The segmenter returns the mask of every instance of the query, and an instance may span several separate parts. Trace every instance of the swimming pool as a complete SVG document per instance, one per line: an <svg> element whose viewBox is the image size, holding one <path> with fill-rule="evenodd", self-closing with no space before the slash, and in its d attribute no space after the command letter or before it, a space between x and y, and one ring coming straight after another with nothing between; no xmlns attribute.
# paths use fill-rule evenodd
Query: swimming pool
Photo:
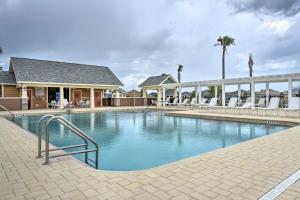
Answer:
<svg viewBox="0 0 300 200"><path fill-rule="evenodd" d="M99 146L99 166L102 170L125 171L138 170L150 168L179 160L235 144L282 130L290 128L286 126L234 122L202 119L187 118L167 116L162 112L104 112L62 114L60 115L71 122L82 130L97 142ZM53 122L50 127L50 142L58 147L83 143L77 135L69 134L68 130L56 122ZM16 118L15 123L35 134L38 121L42 116L25 116ZM77 155L76 158L83 159L83 156Z"/></svg>

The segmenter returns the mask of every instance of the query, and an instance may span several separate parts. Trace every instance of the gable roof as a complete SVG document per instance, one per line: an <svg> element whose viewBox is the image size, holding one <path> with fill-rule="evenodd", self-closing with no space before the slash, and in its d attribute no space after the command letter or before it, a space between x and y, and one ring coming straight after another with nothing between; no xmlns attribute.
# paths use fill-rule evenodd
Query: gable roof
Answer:
<svg viewBox="0 0 300 200"><path fill-rule="evenodd" d="M12 84L16 84L16 80L14 75L15 74L7 71L1 71L0 74L0 83Z"/></svg>
<svg viewBox="0 0 300 200"><path fill-rule="evenodd" d="M157 76L153 76L148 78L142 83L137 87L153 86L157 86L161 84L165 81L170 78L174 80L174 84L176 82L173 77L169 74L164 74Z"/></svg>
<svg viewBox="0 0 300 200"><path fill-rule="evenodd" d="M55 83L80 84L105 85L114 85L119 86L123 85L120 80L116 77L108 67L91 65L80 64L52 61L42 60L23 58L11 57L11 67L15 74L15 78L17 83L26 82L32 82Z"/></svg>

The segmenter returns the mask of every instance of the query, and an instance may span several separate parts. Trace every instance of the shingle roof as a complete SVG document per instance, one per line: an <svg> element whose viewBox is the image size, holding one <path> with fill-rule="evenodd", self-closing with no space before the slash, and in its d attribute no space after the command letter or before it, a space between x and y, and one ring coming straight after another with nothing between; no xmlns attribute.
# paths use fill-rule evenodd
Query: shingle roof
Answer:
<svg viewBox="0 0 300 200"><path fill-rule="evenodd" d="M160 85L164 80L170 76L169 74L164 74L157 76L153 76L148 78L142 83L137 87L152 86Z"/></svg>
<svg viewBox="0 0 300 200"><path fill-rule="evenodd" d="M116 77L108 67L91 65L79 64L62 62L42 60L24 58L20 58L12 57L11 62L15 75L17 83L18 81L26 82L40 82L59 83L82 84L107 85L116 85L118 86L123 85L120 80Z"/></svg>
<svg viewBox="0 0 300 200"><path fill-rule="evenodd" d="M4 83L15 84L16 82L16 80L14 74L10 72L6 71L2 71L1 73L0 71L0 83Z"/></svg>

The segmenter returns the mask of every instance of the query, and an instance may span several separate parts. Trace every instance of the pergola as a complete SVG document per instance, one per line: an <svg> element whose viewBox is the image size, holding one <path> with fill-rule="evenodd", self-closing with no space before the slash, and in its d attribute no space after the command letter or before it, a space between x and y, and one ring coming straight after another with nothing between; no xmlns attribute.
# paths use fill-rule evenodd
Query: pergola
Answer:
<svg viewBox="0 0 300 200"><path fill-rule="evenodd" d="M241 95L241 84L250 84L251 88L251 96L252 108L256 107L255 106L255 84L260 83L266 83L266 103L270 102L269 101L269 84L276 82L288 82L288 101L290 106L290 101L292 97L292 81L300 81L300 73L293 73L291 74L271 75L240 78L236 78L224 79L214 80L196 81L179 83L167 84L162 84L163 92L163 99L165 99L165 89L174 89L178 88L179 92L179 102L182 103L182 88L189 87L194 87L196 92L196 96L199 104L201 102L202 94L201 87L215 86L215 95L217 98L217 87L221 85L222 87L222 106L225 106L225 85L238 85L238 99Z"/></svg>

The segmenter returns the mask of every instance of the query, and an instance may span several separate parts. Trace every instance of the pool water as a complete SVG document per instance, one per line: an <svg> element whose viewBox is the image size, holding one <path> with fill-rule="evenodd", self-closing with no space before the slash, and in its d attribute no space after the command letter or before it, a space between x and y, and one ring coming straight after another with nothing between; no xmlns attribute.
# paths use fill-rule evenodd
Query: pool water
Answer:
<svg viewBox="0 0 300 200"><path fill-rule="evenodd" d="M82 130L97 142L99 146L99 168L103 170L125 171L146 169L172 162L218 149L289 128L285 126L279 126L262 124L244 123L224 121L199 119L165 116L164 112L97 112L95 113L82 113L62 114L61 116L68 120ZM50 142L58 147L83 143L79 137L71 133L64 127L56 122L50 124ZM16 118L16 123L22 127L36 134L38 120L43 116L24 116ZM77 155L76 158L83 159L83 155ZM91 152L89 158L94 159ZM91 144L90 148L94 148Z"/></svg>

